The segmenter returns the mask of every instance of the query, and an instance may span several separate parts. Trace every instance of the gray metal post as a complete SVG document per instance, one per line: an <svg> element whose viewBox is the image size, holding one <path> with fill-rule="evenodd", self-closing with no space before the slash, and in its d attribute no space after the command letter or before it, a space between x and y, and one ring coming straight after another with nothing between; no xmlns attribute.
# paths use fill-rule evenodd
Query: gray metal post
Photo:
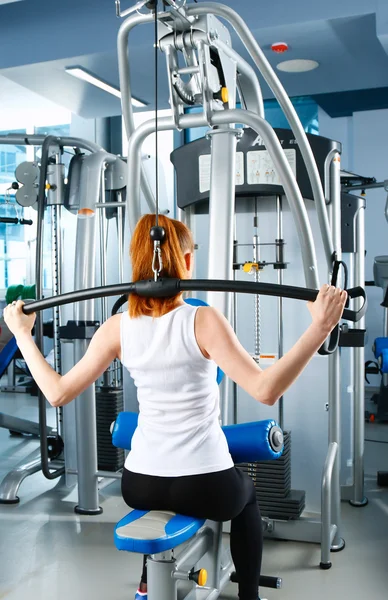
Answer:
<svg viewBox="0 0 388 600"><path fill-rule="evenodd" d="M123 259L124 251L124 212L125 205L117 208L117 224L118 246L119 251L118 254L118 259L119 281L122 284L124 280L124 263ZM118 191L118 204L122 204L122 193Z"/></svg>
<svg viewBox="0 0 388 600"><path fill-rule="evenodd" d="M171 576L175 569L175 560L171 559L171 552L166 552L166 557L162 560L159 554L155 557L152 556L147 559L147 591L149 600L176 600L177 596L177 581Z"/></svg>
<svg viewBox="0 0 388 600"><path fill-rule="evenodd" d="M332 502L331 511L332 522L337 526L336 534L332 544L332 550L338 551L343 549L345 543L341 536L341 500L340 477L341 453L341 403L340 376L341 370L339 349L328 357L329 365L329 444L336 443L338 447L332 473L332 479L331 486L332 490L331 501ZM330 201L329 210L334 247L338 260L341 260L341 199L340 176L340 156L337 152L333 157L330 166L330 180L329 184L330 194Z"/></svg>
<svg viewBox="0 0 388 600"><path fill-rule="evenodd" d="M332 535L332 513L331 508L332 486L333 471L338 451L338 445L335 443L331 443L329 447L322 476L321 495L321 504L322 508L321 515L321 558L320 567L323 569L329 569L331 566L330 556Z"/></svg>
<svg viewBox="0 0 388 600"><path fill-rule="evenodd" d="M103 152L99 152L85 157L81 175L80 192L80 208L78 212L76 242L75 265L75 290L95 287L96 222L95 204L99 202L102 178L101 173L105 162L110 162L113 156ZM75 511L80 514L100 514L102 510L98 504L97 452L95 388L94 383L75 400L77 453L78 487L79 504L75 507ZM89 300L74 304L74 321L87 322L94 321L94 300ZM74 340L74 359L76 364L84 355L89 345L89 340Z"/></svg>
<svg viewBox="0 0 388 600"><path fill-rule="evenodd" d="M101 286L105 286L107 283L107 259L106 255L107 245L107 223L106 212L103 210L99 210L99 234L100 256L100 282ZM101 321L104 322L108 319L108 298L101 298ZM101 174L100 199L101 204L104 204L105 200L105 178L104 169L102 169ZM104 386L108 386L110 383L110 374L107 369L103 375L103 380Z"/></svg>
<svg viewBox="0 0 388 600"><path fill-rule="evenodd" d="M211 132L211 166L209 215L210 219L209 238L208 278L233 280L233 251L234 229L235 193L235 167L236 147L238 131L228 128L220 128ZM207 296L210 305L219 309L230 322L232 314L231 294L209 292ZM228 410L228 393L229 381L225 378L221 386L221 416L224 424L228 423L229 419Z"/></svg>
<svg viewBox="0 0 388 600"><path fill-rule="evenodd" d="M365 391L364 374L365 352L363 347L353 349L354 371L354 421L353 444L353 496L349 503L354 506L364 506L369 502L364 495L364 450L365 428ZM354 264L355 268L354 275L354 285L364 287L365 283L365 205L359 209L356 218L356 245L357 251L355 254ZM365 317L353 326L357 329L361 329L365 328ZM355 309L359 309L359 302L355 302Z"/></svg>

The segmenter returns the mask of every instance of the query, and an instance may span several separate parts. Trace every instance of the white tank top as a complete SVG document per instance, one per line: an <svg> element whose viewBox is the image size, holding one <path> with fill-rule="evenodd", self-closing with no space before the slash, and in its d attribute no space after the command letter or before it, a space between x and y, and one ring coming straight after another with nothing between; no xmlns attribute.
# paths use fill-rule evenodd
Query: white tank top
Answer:
<svg viewBox="0 0 388 600"><path fill-rule="evenodd" d="M131 450L125 461L126 469L138 473L157 476L172 477L215 472L233 467L233 463L224 434L220 426L219 390L216 381L216 364L204 357L196 341L194 324L197 308L186 304L158 318L143 316L131 319L126 311L121 317L121 360L134 380L137 389L139 406L139 417L138 426L133 436Z"/></svg>

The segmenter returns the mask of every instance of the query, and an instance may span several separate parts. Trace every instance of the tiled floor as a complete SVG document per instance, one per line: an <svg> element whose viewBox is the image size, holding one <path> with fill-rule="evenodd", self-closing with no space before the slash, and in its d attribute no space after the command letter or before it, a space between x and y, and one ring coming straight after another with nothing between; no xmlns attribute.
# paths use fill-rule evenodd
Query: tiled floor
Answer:
<svg viewBox="0 0 388 600"><path fill-rule="evenodd" d="M117 551L113 544L113 526L127 511L121 498L119 482L113 483L101 491L101 504L105 510L99 517L81 517L73 513L76 496L75 491L67 489L61 482L48 482L39 472L25 480L20 488L21 503L17 506L0 506L0 599L15 600L86 600L131 600L139 577L141 557ZM283 576L284 588L280 591L262 589L262 596L271 600L338 600L344 598L385 600L388 596L388 489L377 488L375 474L378 469L388 469L388 444L366 442L366 484L369 506L358 510L343 503L343 531L346 542L346 550L332 556L333 568L324 572L317 567L320 557L319 548L309 544L286 542L266 542L264 558L263 574ZM38 446L36 441L10 437L7 431L0 429L0 478ZM33 419L36 415L35 401L21 396L13 398L0 394L0 410ZM388 442L388 425L367 425L366 438ZM223 596L224 600L237 600L236 585L230 585Z"/></svg>

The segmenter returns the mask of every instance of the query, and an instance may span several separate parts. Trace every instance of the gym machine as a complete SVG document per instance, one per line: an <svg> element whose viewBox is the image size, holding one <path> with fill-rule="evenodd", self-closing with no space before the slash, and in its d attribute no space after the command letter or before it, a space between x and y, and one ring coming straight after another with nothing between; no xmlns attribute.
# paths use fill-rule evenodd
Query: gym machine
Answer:
<svg viewBox="0 0 388 600"><path fill-rule="evenodd" d="M385 357L385 347L387 347L388 325L388 256L375 256L373 270L374 279L365 283L365 285L381 287L383 294L383 300L381 304L384 310L383 319L383 336L375 339L373 345L373 352L377 362L371 361L365 362L364 354L365 340L365 319L354 325L354 332L364 334L359 340L359 347L353 349L354 355L352 364L355 379L354 394L355 417L354 422L354 487L360 487L360 477L356 478L358 470L357 465L364 447L365 428L364 421L388 420L388 366ZM343 233L343 239L351 240L352 233L356 242L356 251L354 264L355 270L355 276L352 283L360 284L361 278L365 278L365 243L364 226L365 198L367 190L374 189L383 189L388 193L388 180L378 182L374 177L365 177L353 173L345 172L341 174L343 206L346 216L344 223L347 228ZM381 382L379 391L372 396L371 401L378 408L373 413L365 409L365 386L364 377L368 382L368 374L381 374ZM378 472L378 485L387 485L387 474L383 472ZM364 506L368 503L366 497L363 502L355 503L351 501L351 505ZM388 220L388 196L384 211L386 220ZM343 490L343 499L349 499L346 486ZM361 192L360 195L351 192Z"/></svg>
<svg viewBox="0 0 388 600"><path fill-rule="evenodd" d="M366 363L365 368L365 374L381 374L381 382L379 392L373 395L371 401L376 405L377 409L375 412L366 411L365 416L367 420L388 421L388 356L385 350L388 346L388 256L383 255L374 257L373 273L374 279L366 283L367 285L379 287L383 290L383 300L381 304L384 310L383 315L383 335L375 339L373 345L373 352L377 362ZM356 190L360 190L363 198L369 189L382 189L388 192L388 180L378 182L373 178L367 178L350 174L354 177L349 177L345 183L346 189L349 193ZM388 196L384 213L388 222Z"/></svg>
<svg viewBox="0 0 388 600"><path fill-rule="evenodd" d="M158 28L158 45L166 59L172 117L156 119L158 131L209 126L210 151L202 160L204 176L200 182L209 199L209 218L210 222L208 279L233 279L233 254L235 203L235 190L247 170L239 149L250 140L269 153L274 169L282 184L280 194L286 195L295 224L301 249L306 286L319 289L318 269L314 241L305 205L292 168L277 135L265 120L260 86L254 71L232 48L229 31L218 19L223 18L232 26L259 70L273 91L288 118L293 134L289 141L300 153L306 169L319 221L325 257L330 279L336 261L341 261L340 166L339 146L330 147L323 159L323 173L319 173L309 142L289 99L249 29L237 13L230 8L214 2L189 5L184 1L165 0L165 11L157 14ZM329 549L341 550L344 545L340 529L340 364L338 351L329 355L329 445L324 470L322 494L322 520L269 523L268 531L272 537L322 542L322 568L330 568ZM128 170L127 199L129 224L132 231L141 213L139 191L141 187L147 198L141 166L141 144L155 130L155 118L134 129L132 111L128 43L129 34L135 26L153 22L156 15L137 12L124 21L118 35L118 57L123 116L128 137ZM208 303L219 308L229 320L231 316L231 295L219 296L212 291L207 296ZM228 424L228 396L226 383L221 393L223 421ZM202 113L186 114L185 108L194 104L203 106ZM117 1L118 14L125 16L139 9L139 4L122 12ZM235 109L237 91L244 109ZM140 3L152 9L155 2ZM324 346L326 351L334 348L336 343ZM330 341L339 339L339 328ZM200 167L193 161L190 166L195 170ZM332 492L328 494L326 485L332 485ZM242 124L244 129L235 128L236 123ZM147 203L152 207L152 197ZM191 227L189 210L188 223Z"/></svg>
<svg viewBox="0 0 388 600"><path fill-rule="evenodd" d="M70 285L80 289L96 283L96 210L102 217L99 224L101 245L100 280L102 284L106 283L106 236L105 217L109 210L117 218L119 242L123 236L123 204L119 206L126 175L123 161L117 156L104 151L99 145L75 138L32 135L25 136L12 134L0 138L1 144L27 144L42 147L42 156L40 166L35 162L26 162L19 165L15 173L17 181L12 188L16 191L16 201L23 206L34 206L37 210L36 275L36 297L42 297L43 241L43 226L45 211L49 208L51 213L52 268L53 276L52 291L54 295L61 294L63 281L68 277L68 250L64 258L62 243L64 232L61 228L62 208L77 214L76 261L75 282ZM80 472L78 479L81 510L88 501L84 501L84 473L82 469L85 443L85 431L77 426L77 418L72 411L57 410L57 424L55 437L46 438L46 399L38 391L40 451L33 454L27 464L6 475L0 485L0 502L10 504L20 502L17 493L21 483L26 476L41 470L47 479L54 479L65 474L71 485L70 474ZM54 364L57 372L61 372L63 341L71 341L74 347L74 362L84 354L90 337L96 326L93 303L84 303L73 316L72 324L62 330L59 307L54 307L53 335L54 339ZM106 392L120 394L120 377L105 374L103 386L97 395L97 408L100 424L104 416L107 423L105 428L109 435L109 424L123 407L121 403L110 403L106 414ZM108 462L118 456L121 463L112 465L114 470L123 463L123 453L114 449L111 444L106 448L104 439L100 439L100 463L105 468L104 455ZM74 148L74 152L65 183L65 166L61 160L64 147ZM43 348L43 323L39 313L35 327L35 336L38 347ZM89 400L89 411L96 410L94 388L86 394ZM82 399L76 403L81 411L88 400ZM107 318L106 307L103 303L101 318ZM113 194L111 202L106 202L106 192ZM96 428L89 442L96 443ZM63 438L67 441L63 454ZM75 429L77 440L71 438ZM74 456L78 452L78 463ZM100 438L106 434L100 431Z"/></svg>

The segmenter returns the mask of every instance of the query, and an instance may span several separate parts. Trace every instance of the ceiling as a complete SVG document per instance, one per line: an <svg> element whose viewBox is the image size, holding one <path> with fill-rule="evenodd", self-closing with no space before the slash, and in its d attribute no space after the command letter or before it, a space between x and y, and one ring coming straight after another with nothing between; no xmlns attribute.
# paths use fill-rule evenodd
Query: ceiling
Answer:
<svg viewBox="0 0 388 600"><path fill-rule="evenodd" d="M311 95L333 116L351 113L361 107L385 108L388 103L388 0L326 0L320 3L307 0L277 0L266 5L256 0L222 0L244 18L273 66L283 59L305 58L317 60L321 66L313 72L296 74L277 73L290 96ZM70 0L54 3L50 0L35 0L7 2L0 0L0 75L83 117L100 117L120 114L120 101L113 96L66 74L65 67L80 66L118 88L118 75L116 51L116 39L121 20L116 18L114 0ZM153 106L154 89L153 76L153 26L140 26L131 33L129 42L133 95ZM168 90L163 58L160 62L160 108L168 108ZM288 42L290 50L280 57L271 51L270 45L278 41ZM232 34L233 47L247 58L246 53L237 37ZM264 98L273 97L268 87L263 83ZM123 7L130 6L136 0L123 0ZM4 92L0 86L0 102Z"/></svg>

